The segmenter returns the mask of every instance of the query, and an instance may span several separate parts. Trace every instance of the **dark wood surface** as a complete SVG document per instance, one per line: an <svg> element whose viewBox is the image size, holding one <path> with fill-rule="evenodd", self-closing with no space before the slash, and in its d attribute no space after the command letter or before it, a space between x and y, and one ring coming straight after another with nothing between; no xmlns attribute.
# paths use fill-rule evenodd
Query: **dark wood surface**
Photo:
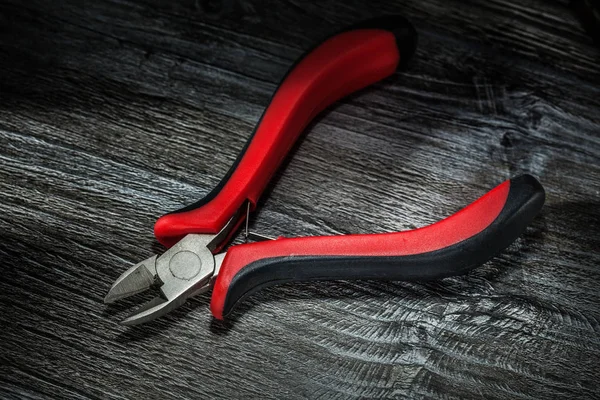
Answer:
<svg viewBox="0 0 600 400"><path fill-rule="evenodd" d="M9 0L0 3L0 306L0 398L155 398L335 398L598 398L600 371L600 54L564 2L529 0L523 2L415 0L393 2L225 1L223 11L207 13L193 1L123 0L75 1ZM267 289L251 297L226 323L215 322L208 309L209 295L200 296L163 319L132 329L117 324L145 295L109 308L101 302L113 280L129 265L162 250L151 235L155 218L205 195L220 180L238 154L286 70L303 51L348 23L387 13L402 13L412 20L420 35L419 48L411 68L334 105L317 119L273 183L252 220L253 229L265 234L293 236L395 231L426 225L453 213L505 179L526 172L538 177L547 190L545 209L515 244L471 275L425 284L394 282L340 282L291 285Z"/></svg>

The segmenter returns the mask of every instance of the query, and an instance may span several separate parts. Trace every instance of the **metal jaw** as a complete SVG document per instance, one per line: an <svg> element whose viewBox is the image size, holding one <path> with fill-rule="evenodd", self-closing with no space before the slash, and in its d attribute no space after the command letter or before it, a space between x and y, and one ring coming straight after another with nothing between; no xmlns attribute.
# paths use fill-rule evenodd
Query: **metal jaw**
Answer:
<svg viewBox="0 0 600 400"><path fill-rule="evenodd" d="M182 305L188 298L210 290L213 286L226 253L213 254L228 238L244 217L248 216L250 209L250 202L246 201L229 220L217 234L189 234L160 256L155 255L133 266L123 273L115 282L104 299L104 303L111 303L144 291L156 286L160 287L160 295L142 306L135 312L120 323L124 325L134 325L144 323L159 317ZM246 237L250 236L246 231Z"/></svg>
<svg viewBox="0 0 600 400"><path fill-rule="evenodd" d="M155 255L135 265L122 274L115 282L104 300L105 303L111 303L144 291L154 286L160 286L160 295L142 306L135 312L120 323L124 325L134 325L147 322L161 316L182 305L188 298L207 291L212 287L226 253L213 255L211 251L215 247L214 242L221 239L218 235L189 234L159 257Z"/></svg>

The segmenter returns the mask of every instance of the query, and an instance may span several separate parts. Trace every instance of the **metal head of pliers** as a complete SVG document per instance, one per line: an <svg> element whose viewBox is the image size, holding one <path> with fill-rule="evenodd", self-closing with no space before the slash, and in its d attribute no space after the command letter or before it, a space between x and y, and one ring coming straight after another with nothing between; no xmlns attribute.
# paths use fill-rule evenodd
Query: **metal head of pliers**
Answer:
<svg viewBox="0 0 600 400"><path fill-rule="evenodd" d="M123 325L135 325L147 322L164 315L182 305L188 298L209 291L214 283L226 254L225 252L215 254L222 246L243 219L247 221L250 209L250 204L246 202L217 234L189 234L184 237L160 256L154 255L128 269L115 281L104 300L107 305L153 288L159 287L159 295L142 306L120 323Z"/></svg>
<svg viewBox="0 0 600 400"><path fill-rule="evenodd" d="M219 235L189 234L160 256L155 255L133 266L122 274L114 283L104 300L105 303L111 303L158 286L160 295L149 301L120 323L124 325L134 325L150 321L167 313L180 306L190 297L200 294L209 290L214 282L226 253L213 254L211 248L215 248L215 240Z"/></svg>

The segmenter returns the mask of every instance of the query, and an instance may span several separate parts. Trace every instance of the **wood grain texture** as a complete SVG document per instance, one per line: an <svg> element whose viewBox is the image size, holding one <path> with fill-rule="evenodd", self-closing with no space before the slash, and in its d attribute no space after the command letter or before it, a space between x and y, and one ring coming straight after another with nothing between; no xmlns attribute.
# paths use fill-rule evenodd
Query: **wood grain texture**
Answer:
<svg viewBox="0 0 600 400"><path fill-rule="evenodd" d="M46 2L7 0L0 4L0 251L3 275L0 281L0 397L42 399L208 398L319 399L372 398L523 398L598 398L600 343L600 55L564 2L490 0L486 2L427 0L350 2L272 1L224 1L222 10L208 14L195 1L115 0ZM341 282L292 285L267 289L251 297L226 324L214 321L204 294L163 319L133 329L116 325L143 296L110 308L101 302L111 283L126 267L162 249L151 236L155 218L205 195L220 180L238 154L286 70L303 51L341 27L361 19L388 13L402 13L412 20L421 37L410 71L394 76L334 105L317 119L269 189L251 223L264 234L290 236L394 231L426 225L453 213L505 179L526 171L540 178L548 194L543 212L512 247L470 275L428 284L393 282Z"/></svg>

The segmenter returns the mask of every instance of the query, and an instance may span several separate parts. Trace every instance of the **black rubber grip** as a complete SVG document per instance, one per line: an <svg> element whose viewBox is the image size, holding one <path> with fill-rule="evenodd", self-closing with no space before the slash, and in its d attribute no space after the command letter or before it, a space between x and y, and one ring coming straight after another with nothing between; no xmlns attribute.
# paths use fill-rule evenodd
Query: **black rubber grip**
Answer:
<svg viewBox="0 0 600 400"><path fill-rule="evenodd" d="M542 208L545 198L544 188L532 175L523 175L511 180L507 199L498 217L484 230L472 237L440 250L409 256L364 257L350 256L292 256L261 259L242 268L231 281L224 303L223 316L231 312L235 305L254 292L262 288L279 284L302 281L374 279L392 280L425 281L463 274L481 265L507 247L516 240Z"/></svg>
<svg viewBox="0 0 600 400"><path fill-rule="evenodd" d="M393 33L396 39L396 44L400 57L400 61L397 69L401 70L405 69L415 52L417 44L417 32L411 23L404 17L400 15L391 15L365 20L353 25L338 32L329 37L335 36L341 33L359 29L380 29L389 31ZM237 168L262 121L264 115L264 111L251 135L233 164L228 171L215 188L204 197L197 201L185 207L171 212L170 214L186 212L199 208L203 206L212 200L219 194L234 172ZM322 43L321 42L310 49L297 59L295 63L291 66L286 74L281 80L279 86L283 83L288 76L303 59ZM266 106L265 112L270 107ZM272 97L268 105L272 103Z"/></svg>

